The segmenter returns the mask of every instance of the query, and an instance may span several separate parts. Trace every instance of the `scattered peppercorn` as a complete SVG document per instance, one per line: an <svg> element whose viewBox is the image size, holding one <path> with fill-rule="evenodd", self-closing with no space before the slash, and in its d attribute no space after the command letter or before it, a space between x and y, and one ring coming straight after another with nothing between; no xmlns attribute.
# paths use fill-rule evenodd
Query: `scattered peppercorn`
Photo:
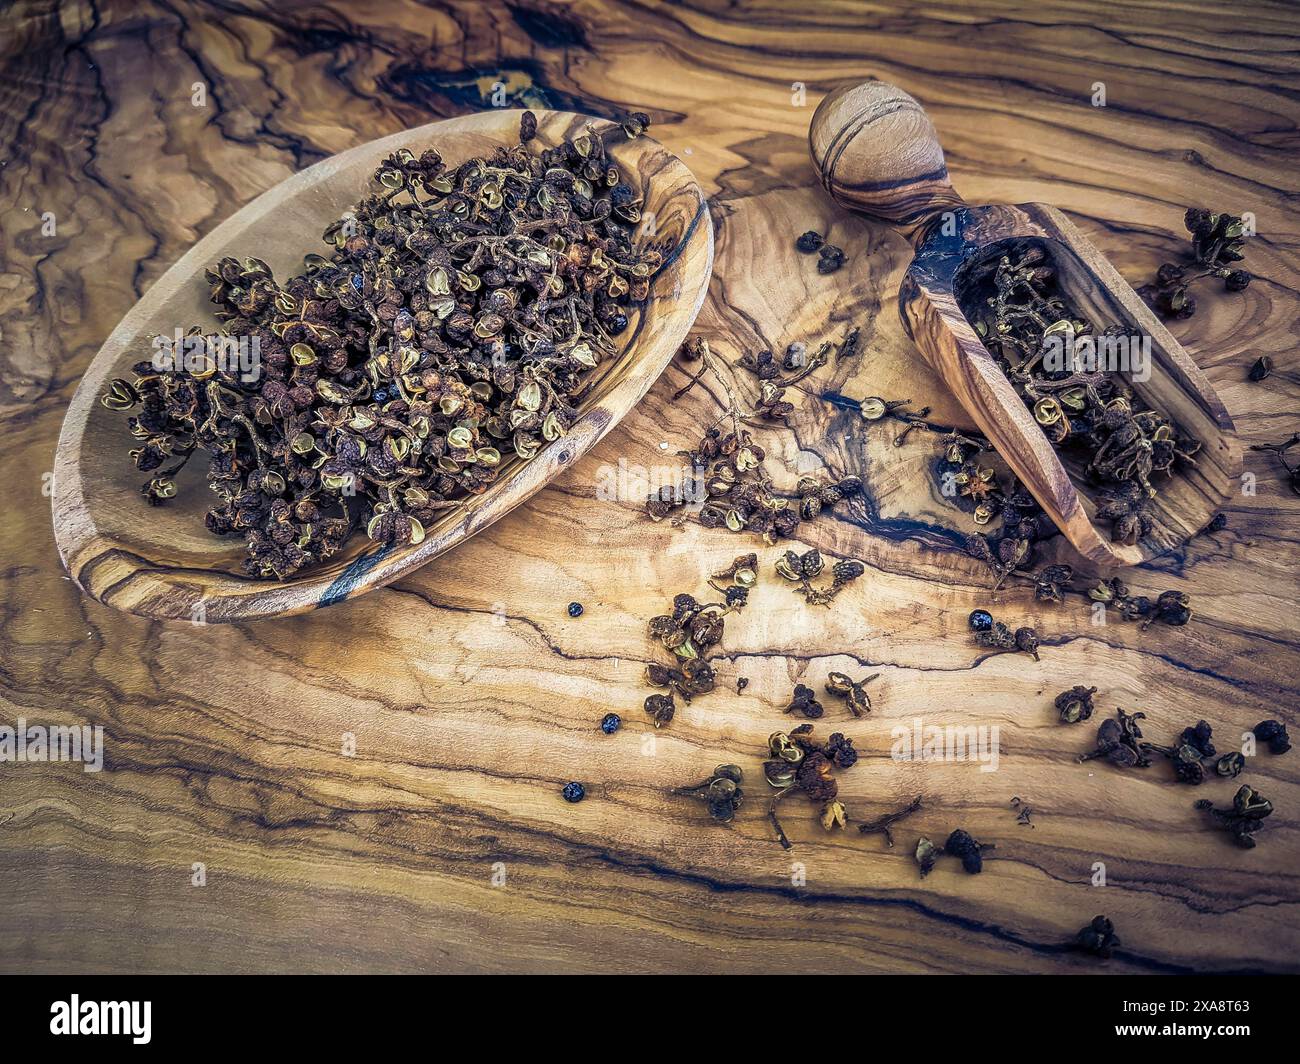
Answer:
<svg viewBox="0 0 1300 1064"><path fill-rule="evenodd" d="M707 803L709 815L719 823L729 823L734 817L735 810L743 801L743 771L738 765L718 765L712 775L701 783L693 786L675 789L670 793L699 798Z"/></svg>
<svg viewBox="0 0 1300 1064"><path fill-rule="evenodd" d="M1098 691L1096 687L1087 688L1077 685L1058 695L1055 700L1055 706L1059 713L1061 722L1071 724L1088 720L1092 716L1094 709L1092 696Z"/></svg>
<svg viewBox="0 0 1300 1064"><path fill-rule="evenodd" d="M941 856L950 855L959 858L967 874L979 874L982 870L982 853L995 848L993 844L981 844L963 829L956 829L950 834L943 848L936 847L930 839L924 837L918 840L915 856L922 878L927 876Z"/></svg>
<svg viewBox="0 0 1300 1064"><path fill-rule="evenodd" d="M1193 804L1196 809L1208 812L1220 827L1232 834L1235 843L1242 848L1253 848L1257 845L1253 836L1263 827L1263 820L1271 814L1273 808L1270 802L1248 785L1244 785L1235 793L1232 808L1224 810L1215 809L1211 800L1200 800Z"/></svg>
<svg viewBox="0 0 1300 1064"><path fill-rule="evenodd" d="M823 716L824 709L815 697L815 691L801 684L797 684L794 689L792 699L784 712L789 713L797 712L808 719L817 719Z"/></svg>
<svg viewBox="0 0 1300 1064"><path fill-rule="evenodd" d="M871 700L865 688L867 684L879 677L879 673L873 674L860 681L855 681L847 675L839 672L830 672L825 685L826 692L845 698L848 709L854 717L861 717L872 709Z"/></svg>
<svg viewBox="0 0 1300 1064"><path fill-rule="evenodd" d="M991 844L980 844L966 830L958 829L951 833L944 847L945 853L958 857L962 862L964 870L969 874L979 874L982 870L982 851L994 848Z"/></svg>
<svg viewBox="0 0 1300 1064"><path fill-rule="evenodd" d="M1035 629L1025 625L1013 631L1004 622L993 621L989 629L976 629L975 636L978 645L1000 651L1014 651L1019 650L1031 655L1035 661L1040 660L1038 652L1040 639Z"/></svg>
<svg viewBox="0 0 1300 1064"><path fill-rule="evenodd" d="M806 254L811 254L817 252L825 243L823 236L815 231L810 230L802 234L796 241L796 247L799 252Z"/></svg>
<svg viewBox="0 0 1300 1064"><path fill-rule="evenodd" d="M671 722L675 713L676 706L672 692L666 695L654 694L647 697L644 702L645 711L650 717L656 729Z"/></svg>
<svg viewBox="0 0 1300 1064"><path fill-rule="evenodd" d="M1015 635L1016 648L1031 655L1036 662L1040 660L1038 649L1040 645L1040 640L1035 628L1024 626L1017 629Z"/></svg>
<svg viewBox="0 0 1300 1064"><path fill-rule="evenodd" d="M582 801L586 794L585 787L580 782L569 782L562 788L562 796L567 802L574 803Z"/></svg>
<svg viewBox="0 0 1300 1064"><path fill-rule="evenodd" d="M603 732L608 735L617 732L620 728L622 723L621 718L618 714L610 712L603 717L600 725Z"/></svg>
<svg viewBox="0 0 1300 1064"><path fill-rule="evenodd" d="M1102 915L1097 915L1090 923L1078 932L1072 945L1076 949L1104 959L1109 959L1114 949L1118 948L1121 943L1119 937L1115 934L1113 922Z"/></svg>
<svg viewBox="0 0 1300 1064"><path fill-rule="evenodd" d="M931 840L922 836L918 841L914 856L920 870L921 877L925 879L943 852L940 848L935 847Z"/></svg>
<svg viewBox="0 0 1300 1064"><path fill-rule="evenodd" d="M1129 714L1117 707L1117 718L1104 721L1099 727L1096 739L1096 749L1077 758L1081 762L1103 757L1119 767L1146 767L1152 764L1148 755L1153 748L1151 743L1143 741L1138 721L1146 718L1143 712Z"/></svg>
<svg viewBox="0 0 1300 1064"><path fill-rule="evenodd" d="M821 247L817 267L819 273L824 275L836 272L843 266L845 259L845 254L842 249L833 245L827 244Z"/></svg>
<svg viewBox="0 0 1300 1064"><path fill-rule="evenodd" d="M584 608L580 602L572 602L567 606L568 615L573 618L579 617L584 613Z"/></svg>
<svg viewBox="0 0 1300 1064"><path fill-rule="evenodd" d="M1253 733L1257 741L1267 743L1271 753L1278 755L1283 754L1291 748L1289 737L1285 724L1276 720L1270 719L1261 722L1254 727Z"/></svg>
<svg viewBox="0 0 1300 1064"><path fill-rule="evenodd" d="M792 846L777 815L777 807L782 799L797 790L802 792L812 801L821 805L820 822L825 830L844 828L847 822L847 813L843 804L837 800L838 788L835 770L851 768L859 759L852 741L841 733L833 733L826 744L819 744L811 738L812 724L803 724L786 733L776 731L769 736L769 752L772 758L763 764L765 778L776 791L769 804L768 817L776 832L779 843L786 850Z"/></svg>
<svg viewBox="0 0 1300 1064"><path fill-rule="evenodd" d="M1226 291L1241 292L1249 286L1252 275L1244 269L1234 268L1231 264L1243 260L1246 228L1242 217L1195 208L1186 210L1184 223L1191 236L1191 254L1182 263L1168 262L1159 266L1154 283L1142 286L1137 292L1164 318L1189 318L1195 313L1196 301L1189 293L1190 286L1199 279L1212 276L1222 280Z"/></svg>
<svg viewBox="0 0 1300 1064"><path fill-rule="evenodd" d="M801 555L789 550L775 563L775 571L784 579L798 584L794 591L804 597L808 604L829 606L832 601L843 589L863 575L865 568L863 563L855 559L842 559L833 563L831 567L831 582L828 586L814 587L811 582L823 572L825 562L818 550L812 549Z"/></svg>
<svg viewBox="0 0 1300 1064"><path fill-rule="evenodd" d="M982 632L991 630L994 624L994 620L991 614L987 610L977 609L971 612L968 619L971 629L977 632Z"/></svg>
<svg viewBox="0 0 1300 1064"><path fill-rule="evenodd" d="M1249 372L1249 379L1253 382L1259 382L1264 380L1271 375L1273 368L1273 364L1272 360L1269 356L1265 355L1257 359Z"/></svg>

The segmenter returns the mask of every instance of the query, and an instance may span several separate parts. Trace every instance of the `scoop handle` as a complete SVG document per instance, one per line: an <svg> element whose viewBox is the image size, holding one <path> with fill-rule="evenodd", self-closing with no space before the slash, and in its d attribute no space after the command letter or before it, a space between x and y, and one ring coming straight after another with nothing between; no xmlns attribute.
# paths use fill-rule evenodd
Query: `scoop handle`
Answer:
<svg viewBox="0 0 1300 1064"><path fill-rule="evenodd" d="M935 128L919 102L902 90L885 82L871 81L834 90L817 106L809 130L810 151L824 186L841 206L910 230L935 213L966 206L960 195L952 188Z"/></svg>

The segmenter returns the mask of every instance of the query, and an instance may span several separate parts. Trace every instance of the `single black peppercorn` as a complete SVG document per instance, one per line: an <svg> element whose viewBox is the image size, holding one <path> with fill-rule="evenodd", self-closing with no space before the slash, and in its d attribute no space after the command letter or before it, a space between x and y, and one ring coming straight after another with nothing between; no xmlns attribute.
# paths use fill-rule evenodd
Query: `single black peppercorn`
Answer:
<svg viewBox="0 0 1300 1064"><path fill-rule="evenodd" d="M827 244L821 248L817 267L819 273L824 274L834 273L843 266L845 259L845 252L837 246Z"/></svg>
<svg viewBox="0 0 1300 1064"><path fill-rule="evenodd" d="M969 614L969 624L972 630L979 632L990 630L993 626L994 621L992 615L988 611L981 609L976 609Z"/></svg>
<svg viewBox="0 0 1300 1064"><path fill-rule="evenodd" d="M620 715L613 713L608 713L603 718L601 722L601 730L606 734L612 734L619 730L622 722Z"/></svg>
<svg viewBox="0 0 1300 1064"><path fill-rule="evenodd" d="M821 234L811 230L802 234L796 241L796 249L805 254L811 254L818 251L824 245L824 239Z"/></svg>
<svg viewBox="0 0 1300 1064"><path fill-rule="evenodd" d="M572 602L568 605L567 609L569 616L575 618L579 617L584 613L584 608L580 602Z"/></svg>
<svg viewBox="0 0 1300 1064"><path fill-rule="evenodd" d="M1291 747L1287 730L1285 724L1276 720L1270 719L1261 722L1254 727L1253 733L1257 741L1267 743L1271 752L1279 755L1288 751Z"/></svg>
<svg viewBox="0 0 1300 1064"><path fill-rule="evenodd" d="M1097 692L1097 688L1077 685L1058 695L1054 702L1062 723L1073 724L1088 720L1092 716L1094 709L1092 696Z"/></svg>
<svg viewBox="0 0 1300 1064"><path fill-rule="evenodd" d="M580 782L570 782L565 785L562 791L562 796L567 802L574 803L582 801L585 796L585 788Z"/></svg>

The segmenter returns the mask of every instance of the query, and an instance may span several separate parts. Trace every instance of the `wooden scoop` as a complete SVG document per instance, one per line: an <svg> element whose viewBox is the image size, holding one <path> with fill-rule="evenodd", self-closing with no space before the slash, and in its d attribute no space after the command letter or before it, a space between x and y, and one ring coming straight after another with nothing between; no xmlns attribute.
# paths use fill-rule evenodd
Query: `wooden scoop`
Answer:
<svg viewBox="0 0 1300 1064"><path fill-rule="evenodd" d="M1242 468L1241 447L1225 407L1185 351L1122 277L1060 211L1042 204L969 206L952 187L933 125L918 101L892 85L874 81L833 91L817 108L810 127L810 150L825 187L842 206L901 228L913 244L914 257L900 289L900 314L907 332L980 429L1081 555L1095 563L1133 565L1165 552L1203 528L1233 492ZM1158 480L1159 495L1151 502L1152 531L1134 547L1113 542L1108 528L1094 525L1095 503L1079 491L1033 415L976 334L961 308L973 267L1032 246L1042 247L1055 267L1061 293L1099 328L1117 323L1131 336L1150 336L1150 375L1146 381L1129 380L1136 396L1204 445L1192 463L1180 463L1176 475Z"/></svg>

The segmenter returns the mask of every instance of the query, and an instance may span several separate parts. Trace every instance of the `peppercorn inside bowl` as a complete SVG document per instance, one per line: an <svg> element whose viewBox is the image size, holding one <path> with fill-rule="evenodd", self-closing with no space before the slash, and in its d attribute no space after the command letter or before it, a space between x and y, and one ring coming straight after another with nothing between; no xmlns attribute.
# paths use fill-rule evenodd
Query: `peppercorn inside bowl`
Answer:
<svg viewBox="0 0 1300 1064"><path fill-rule="evenodd" d="M565 112L492 111L427 125L350 149L287 179L224 221L160 278L110 335L85 374L65 417L56 455L53 500L55 536L62 560L79 587L110 606L149 617L224 622L303 612L365 593L421 566L508 513L592 447L640 400L683 342L707 292L714 247L704 194L684 164L644 133L644 115L613 122Z"/></svg>

